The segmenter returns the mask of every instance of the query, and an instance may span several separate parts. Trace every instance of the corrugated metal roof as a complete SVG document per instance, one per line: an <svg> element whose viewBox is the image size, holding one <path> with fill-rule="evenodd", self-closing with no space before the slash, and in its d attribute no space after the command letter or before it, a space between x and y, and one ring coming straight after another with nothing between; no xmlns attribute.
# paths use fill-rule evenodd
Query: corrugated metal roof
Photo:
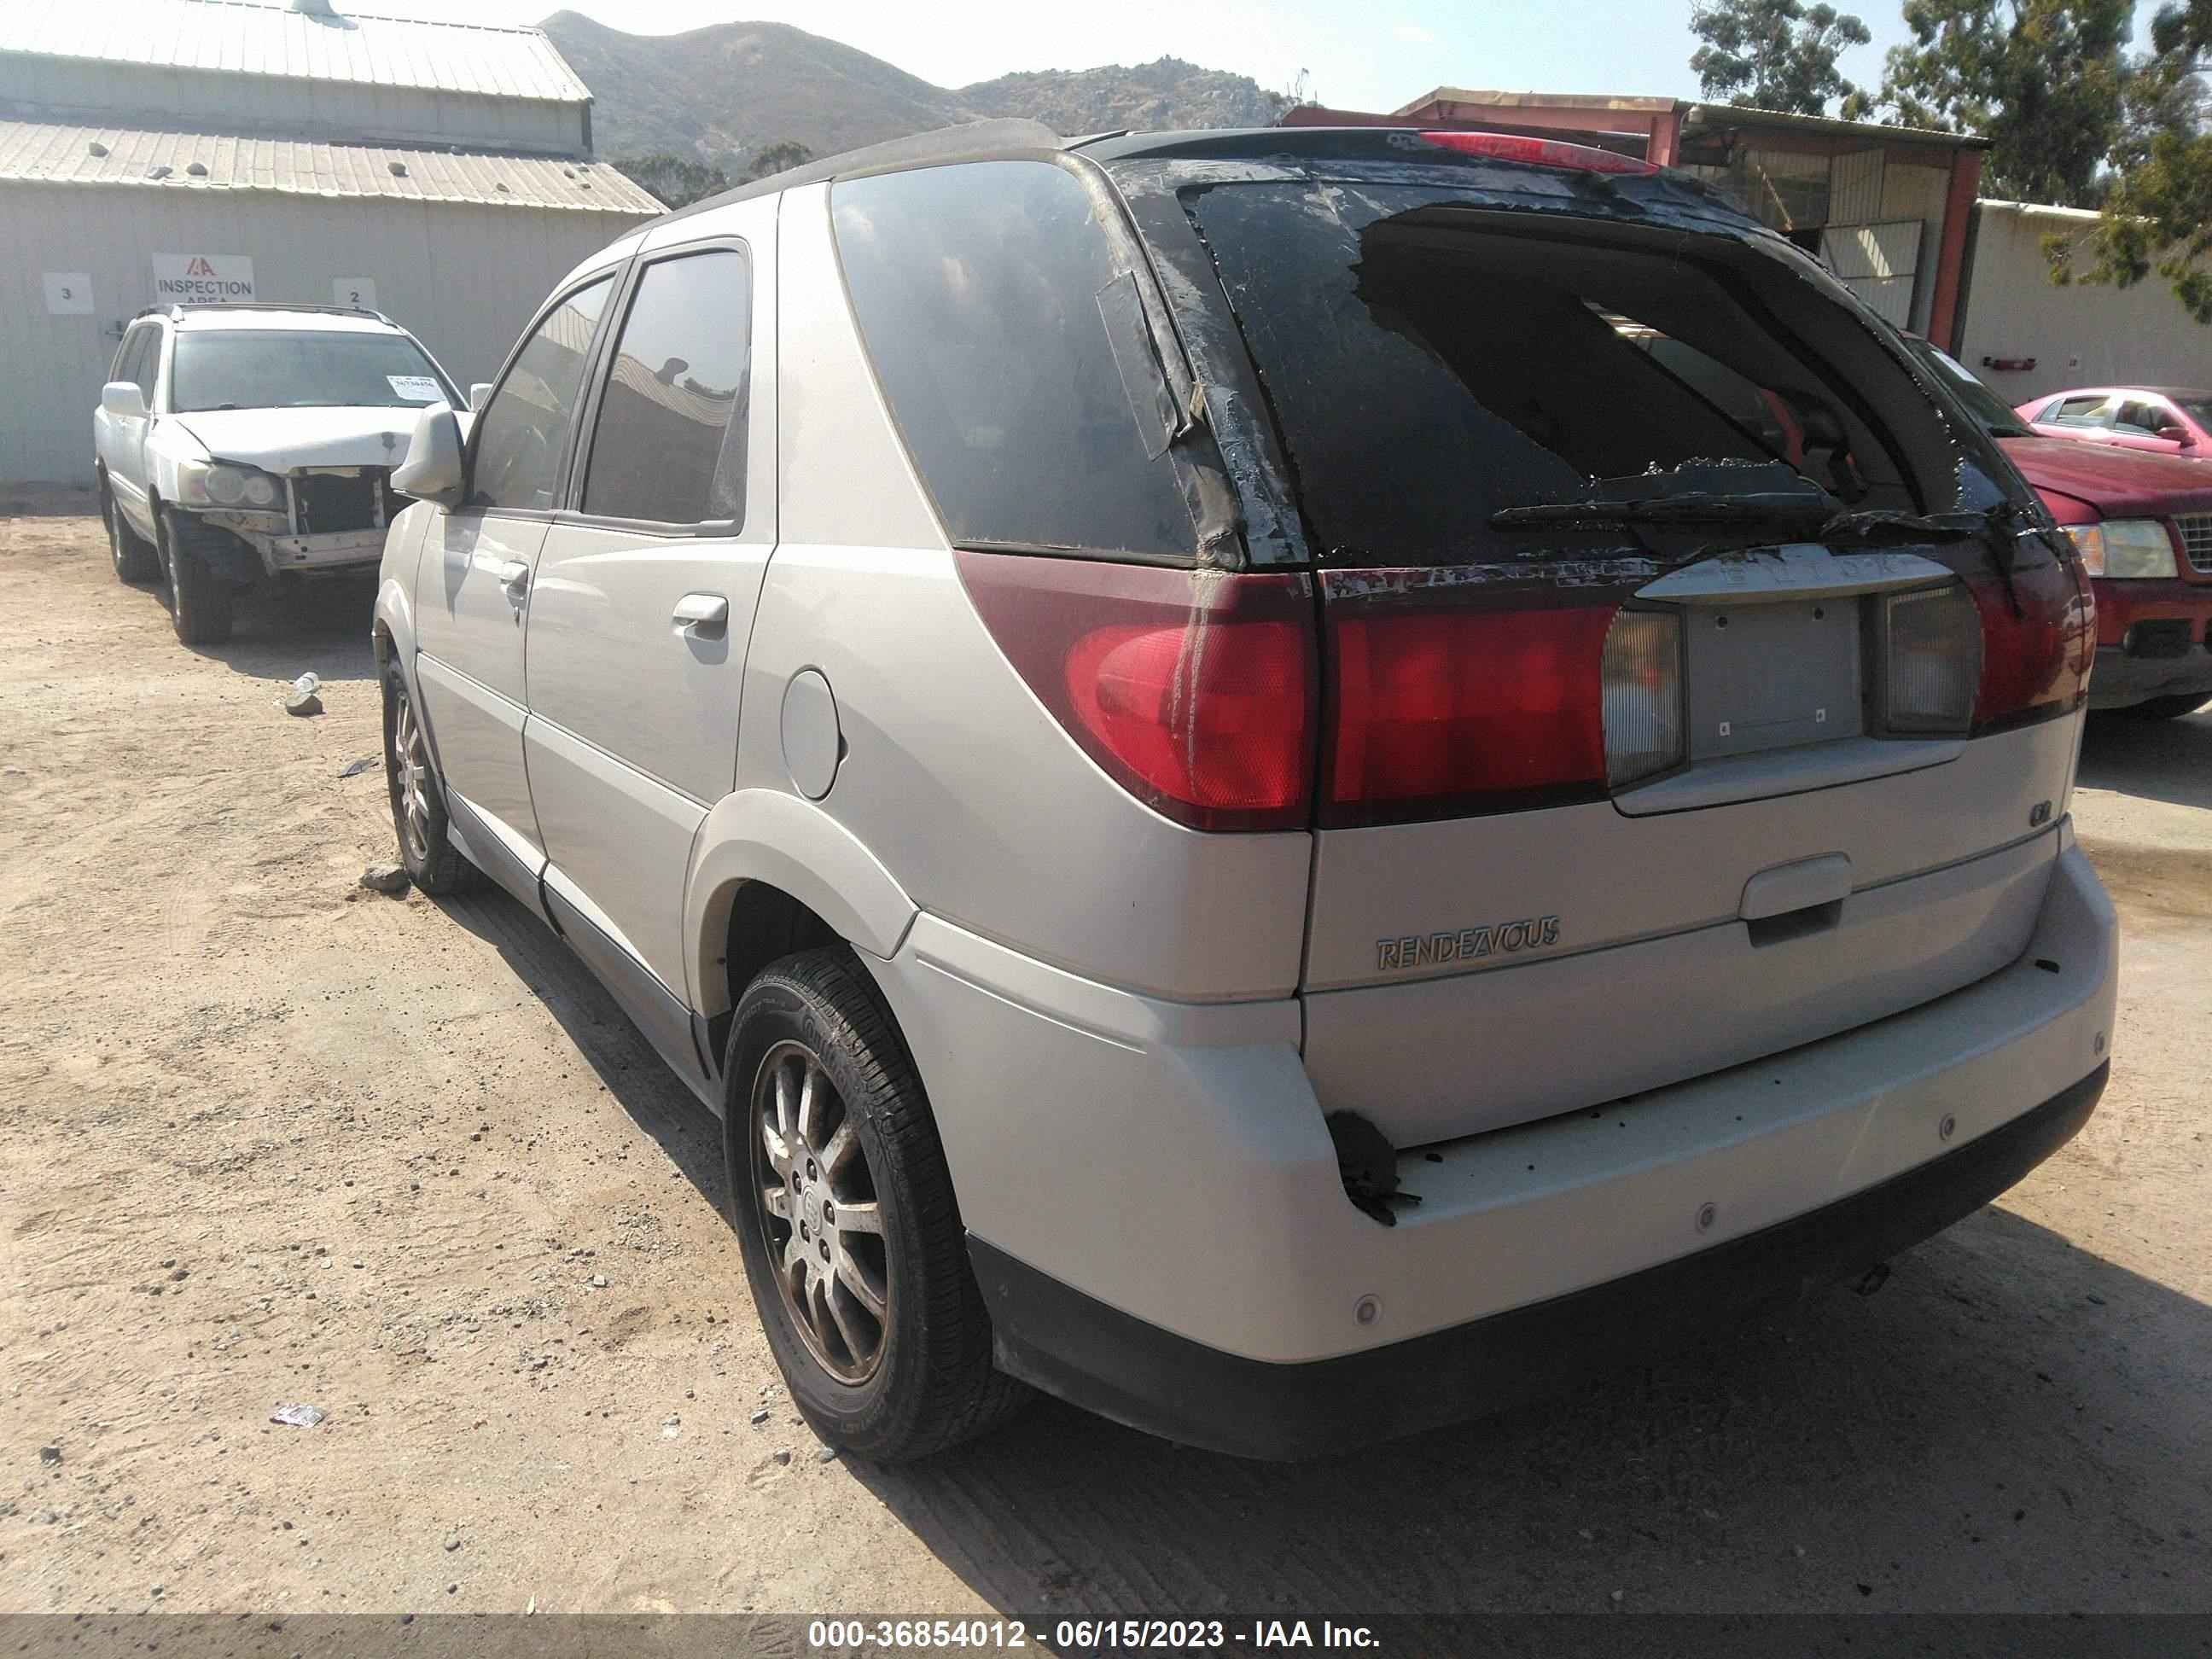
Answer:
<svg viewBox="0 0 2212 1659"><path fill-rule="evenodd" d="M572 102L588 100L590 94L543 32L534 27L464 25L362 13L313 13L247 0L9 0L0 7L0 51L186 69L434 89L457 93Z"/></svg>
<svg viewBox="0 0 2212 1659"><path fill-rule="evenodd" d="M638 216L659 215L663 204L609 165L543 157L315 142L289 138L47 124L0 119L0 180L190 191L221 190L538 207Z"/></svg>

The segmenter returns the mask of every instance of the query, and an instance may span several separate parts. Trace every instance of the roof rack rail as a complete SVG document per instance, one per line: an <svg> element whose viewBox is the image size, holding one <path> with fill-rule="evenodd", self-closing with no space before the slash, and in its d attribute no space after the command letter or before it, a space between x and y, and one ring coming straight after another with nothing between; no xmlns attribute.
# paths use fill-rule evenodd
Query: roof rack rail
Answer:
<svg viewBox="0 0 2212 1659"><path fill-rule="evenodd" d="M394 327L399 326L386 314L364 307L305 302L257 301L182 301L157 304L143 307L137 316L173 316L188 312L228 311L294 312L360 317L376 320Z"/></svg>

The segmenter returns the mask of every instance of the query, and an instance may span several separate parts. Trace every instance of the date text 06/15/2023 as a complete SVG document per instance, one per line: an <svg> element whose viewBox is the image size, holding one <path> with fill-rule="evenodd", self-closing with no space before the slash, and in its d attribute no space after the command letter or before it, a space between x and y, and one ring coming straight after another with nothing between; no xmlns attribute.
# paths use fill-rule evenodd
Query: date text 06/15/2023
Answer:
<svg viewBox="0 0 2212 1659"><path fill-rule="evenodd" d="M807 1645L817 1650L1021 1649L1046 1643L1059 1651L1249 1648L1258 1650L1312 1648L1375 1650L1382 1644L1368 1626L1298 1619L1256 1620L1245 1624L1218 1620L1078 1618L1048 1621L1015 1619L815 1620L807 1626Z"/></svg>

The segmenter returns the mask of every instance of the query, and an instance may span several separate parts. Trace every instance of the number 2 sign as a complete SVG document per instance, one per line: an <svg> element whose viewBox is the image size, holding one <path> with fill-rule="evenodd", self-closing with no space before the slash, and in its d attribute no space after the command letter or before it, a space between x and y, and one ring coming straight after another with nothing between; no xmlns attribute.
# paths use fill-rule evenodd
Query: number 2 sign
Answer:
<svg viewBox="0 0 2212 1659"><path fill-rule="evenodd" d="M332 279L333 301L337 305L373 311L378 308L374 280L363 276L339 276Z"/></svg>

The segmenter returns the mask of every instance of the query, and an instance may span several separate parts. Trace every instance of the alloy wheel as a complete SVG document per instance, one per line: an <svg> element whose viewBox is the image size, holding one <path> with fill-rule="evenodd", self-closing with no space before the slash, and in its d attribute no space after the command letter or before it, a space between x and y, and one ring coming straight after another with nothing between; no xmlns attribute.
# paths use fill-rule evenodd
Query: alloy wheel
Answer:
<svg viewBox="0 0 2212 1659"><path fill-rule="evenodd" d="M757 1209L785 1307L814 1358L832 1378L852 1386L864 1383L876 1372L883 1357L890 1316L890 1293L882 1212L854 1120L817 1054L800 1042L778 1042L763 1059L751 1091L751 1169Z"/></svg>
<svg viewBox="0 0 2212 1659"><path fill-rule="evenodd" d="M430 859L429 830L429 758L421 730L404 691L397 692L391 743L392 776L396 819L407 854L418 867Z"/></svg>

